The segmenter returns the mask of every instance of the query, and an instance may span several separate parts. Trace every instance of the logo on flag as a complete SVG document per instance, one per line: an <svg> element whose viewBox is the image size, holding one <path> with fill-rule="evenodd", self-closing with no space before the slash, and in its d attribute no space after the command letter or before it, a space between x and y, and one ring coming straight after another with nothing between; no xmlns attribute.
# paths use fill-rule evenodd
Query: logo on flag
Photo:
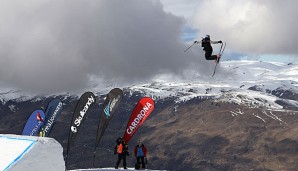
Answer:
<svg viewBox="0 0 298 171"><path fill-rule="evenodd" d="M109 102L106 107L105 106L104 112L107 118L111 117L110 116L110 107L111 101L109 101Z"/></svg>
<svg viewBox="0 0 298 171"><path fill-rule="evenodd" d="M38 111L36 118L37 121L44 122L39 112Z"/></svg>

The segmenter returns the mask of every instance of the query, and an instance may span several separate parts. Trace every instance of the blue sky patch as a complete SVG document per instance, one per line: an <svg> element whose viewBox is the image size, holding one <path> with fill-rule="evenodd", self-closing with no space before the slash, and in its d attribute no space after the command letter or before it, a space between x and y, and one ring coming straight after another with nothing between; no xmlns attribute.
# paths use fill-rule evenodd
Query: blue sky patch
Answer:
<svg viewBox="0 0 298 171"><path fill-rule="evenodd" d="M184 28L183 26L182 33L182 40L186 42L190 42L195 41L195 38L196 40L198 34L198 30L196 29L190 28L192 27L185 26Z"/></svg>

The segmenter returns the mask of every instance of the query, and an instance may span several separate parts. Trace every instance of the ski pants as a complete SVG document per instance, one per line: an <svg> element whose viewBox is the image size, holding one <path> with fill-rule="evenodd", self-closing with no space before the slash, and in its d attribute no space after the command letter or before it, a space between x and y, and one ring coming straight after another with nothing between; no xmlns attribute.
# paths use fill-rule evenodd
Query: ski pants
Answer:
<svg viewBox="0 0 298 171"><path fill-rule="evenodd" d="M123 159L123 167L126 168L126 153L121 153L123 154L118 154L118 159L116 165L116 167L118 167L122 159Z"/></svg>
<svg viewBox="0 0 298 171"><path fill-rule="evenodd" d="M216 60L217 59L217 55L212 55L213 51L213 49L210 45L210 47L204 48L205 54L205 59L208 60Z"/></svg>
<svg viewBox="0 0 298 171"><path fill-rule="evenodd" d="M142 165L140 167L140 168L145 169L146 168L145 163L145 161L144 156L140 156L138 157L137 158L137 163Z"/></svg>

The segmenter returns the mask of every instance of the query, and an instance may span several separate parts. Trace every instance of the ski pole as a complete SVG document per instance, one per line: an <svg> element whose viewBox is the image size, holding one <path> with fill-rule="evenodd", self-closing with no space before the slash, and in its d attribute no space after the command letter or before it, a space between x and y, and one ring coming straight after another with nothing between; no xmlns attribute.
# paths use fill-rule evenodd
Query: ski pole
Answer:
<svg viewBox="0 0 298 171"><path fill-rule="evenodd" d="M184 52L185 52L191 48L195 43L192 44L192 45L187 48Z"/></svg>

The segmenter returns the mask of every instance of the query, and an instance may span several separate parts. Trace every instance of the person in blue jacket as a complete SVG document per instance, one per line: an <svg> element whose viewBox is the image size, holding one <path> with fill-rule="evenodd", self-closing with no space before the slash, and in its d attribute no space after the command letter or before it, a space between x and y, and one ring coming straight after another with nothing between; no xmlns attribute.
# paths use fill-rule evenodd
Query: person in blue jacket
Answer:
<svg viewBox="0 0 298 171"><path fill-rule="evenodd" d="M137 167L141 168L139 169L144 169L146 168L145 161L147 154L147 150L144 144L142 144L142 143L139 139L138 144L136 147L135 145L134 154L137 160Z"/></svg>

